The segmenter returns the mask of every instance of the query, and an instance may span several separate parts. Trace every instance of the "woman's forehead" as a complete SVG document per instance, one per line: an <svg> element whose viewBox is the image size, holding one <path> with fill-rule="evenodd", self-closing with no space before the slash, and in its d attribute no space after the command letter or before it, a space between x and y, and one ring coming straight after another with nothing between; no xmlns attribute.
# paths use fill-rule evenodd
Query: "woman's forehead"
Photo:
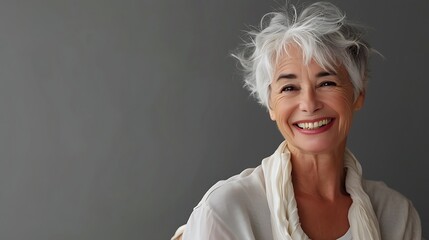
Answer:
<svg viewBox="0 0 429 240"><path fill-rule="evenodd" d="M304 61L304 59L300 56L296 56L284 55L283 57L279 58L275 65L274 72L276 74L283 71L305 71L309 72L320 71L324 71L336 73L337 72L339 67L332 69L326 66L324 66L320 64L314 59L312 59L308 62Z"/></svg>
<svg viewBox="0 0 429 240"><path fill-rule="evenodd" d="M320 53L316 54L317 49L313 49L313 52L309 51L304 51L297 43L291 43L284 46L278 50L275 58L273 62L274 69L281 68L289 65L293 65L303 67L307 67L311 65L317 65L322 69L327 71L336 72L342 66L337 62L331 62L328 60L334 58L331 56L322 56ZM322 59L317 59L316 55L320 57Z"/></svg>

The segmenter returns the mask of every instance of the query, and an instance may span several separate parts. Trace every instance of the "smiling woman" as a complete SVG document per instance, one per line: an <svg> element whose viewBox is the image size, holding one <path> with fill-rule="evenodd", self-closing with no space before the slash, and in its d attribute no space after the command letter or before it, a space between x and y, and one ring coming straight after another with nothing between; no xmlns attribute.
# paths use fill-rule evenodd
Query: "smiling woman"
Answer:
<svg viewBox="0 0 429 240"><path fill-rule="evenodd" d="M325 153L337 150L344 149L347 135L351 126L354 111L358 110L363 105L364 92L359 93L355 99L353 95L354 89L347 72L342 66L328 71L313 60L305 65L301 49L296 45L291 45L286 49L288 54L283 54L278 60L274 72L274 80L270 85L269 111L271 119L277 123L278 127L284 138L288 140L288 147L291 152L314 153Z"/></svg>
<svg viewBox="0 0 429 240"><path fill-rule="evenodd" d="M270 157L265 158L260 166L215 184L205 195L191 215L186 226L180 228L173 239L231 239L394 239L421 239L421 228L419 216L409 200L382 183L362 179L362 169L354 155L346 148L348 135L354 114L363 106L367 77L367 65L370 47L362 38L363 30L349 22L337 7L328 3L315 3L302 10L299 15L293 5L286 11L270 13L263 18L260 31L250 33L251 39L242 52L235 55L244 68L246 85L262 105L266 106L270 117L274 121L285 140Z"/></svg>

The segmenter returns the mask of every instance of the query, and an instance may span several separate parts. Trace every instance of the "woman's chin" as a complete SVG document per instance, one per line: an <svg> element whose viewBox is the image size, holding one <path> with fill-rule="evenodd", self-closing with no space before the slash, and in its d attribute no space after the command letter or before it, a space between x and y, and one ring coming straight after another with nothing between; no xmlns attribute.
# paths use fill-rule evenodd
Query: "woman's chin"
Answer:
<svg viewBox="0 0 429 240"><path fill-rule="evenodd" d="M331 152L333 149L337 149L334 147L336 144L325 142L308 142L304 144L298 144L294 146L292 145L291 147L295 149L300 151L301 153L310 154L319 154Z"/></svg>

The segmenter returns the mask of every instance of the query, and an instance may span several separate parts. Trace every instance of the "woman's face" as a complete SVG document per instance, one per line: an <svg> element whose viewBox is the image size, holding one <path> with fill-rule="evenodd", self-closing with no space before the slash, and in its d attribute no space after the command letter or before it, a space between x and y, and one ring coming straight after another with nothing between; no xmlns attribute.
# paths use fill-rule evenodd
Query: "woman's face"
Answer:
<svg viewBox="0 0 429 240"><path fill-rule="evenodd" d="M274 78L270 86L270 108L269 112L272 120L276 121L278 127L282 135L288 142L288 146L291 151L298 150L303 153L311 153L313 154L329 152L336 149L344 144L350 128L354 111L359 109L362 106L364 97L362 94L354 101L354 89L347 72L344 67L340 67L332 71L325 69L312 60L308 65L304 65L301 49L295 46L288 47L288 55L284 54L280 57L275 69Z"/></svg>

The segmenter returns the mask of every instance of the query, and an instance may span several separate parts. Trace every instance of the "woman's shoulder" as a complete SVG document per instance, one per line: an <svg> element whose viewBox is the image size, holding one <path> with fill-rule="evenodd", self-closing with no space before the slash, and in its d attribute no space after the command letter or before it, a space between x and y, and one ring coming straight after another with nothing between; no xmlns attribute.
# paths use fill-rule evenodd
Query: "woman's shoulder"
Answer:
<svg viewBox="0 0 429 240"><path fill-rule="evenodd" d="M411 201L402 194L386 185L385 182L377 181L363 180L363 187L370 199L378 219L383 239L421 239L421 225L419 216ZM403 238L398 238L400 236Z"/></svg>
<svg viewBox="0 0 429 240"><path fill-rule="evenodd" d="M404 205L408 204L408 199L403 195L402 194L386 185L384 182L380 181L367 180L363 180L363 185L362 185L366 193L367 193L371 200L372 204L375 204L382 203L383 205L388 204L400 205Z"/></svg>
<svg viewBox="0 0 429 240"><path fill-rule="evenodd" d="M251 169L246 169L241 173L226 180L220 181L210 188L206 193L198 205L194 209L187 223L185 234L185 239L251 239L251 236L256 236L256 239L264 239L264 236L270 236L271 232L270 218L270 214L265 192L265 186L263 173L261 167Z"/></svg>
<svg viewBox="0 0 429 240"><path fill-rule="evenodd" d="M363 188L370 198L372 204L376 212L381 213L395 209L399 210L400 209L404 210L409 208L412 204L410 200L400 193L386 185L384 182L380 181L364 180L363 183Z"/></svg>
<svg viewBox="0 0 429 240"><path fill-rule="evenodd" d="M200 202L195 208L205 205L204 206L217 210L216 212L222 212L226 210L228 213L228 209L223 209L227 207L245 207L247 204L256 202L254 200L262 197L266 201L264 178L263 175L262 169L259 165L258 167L246 169L240 173L229 178L218 182L207 191Z"/></svg>

